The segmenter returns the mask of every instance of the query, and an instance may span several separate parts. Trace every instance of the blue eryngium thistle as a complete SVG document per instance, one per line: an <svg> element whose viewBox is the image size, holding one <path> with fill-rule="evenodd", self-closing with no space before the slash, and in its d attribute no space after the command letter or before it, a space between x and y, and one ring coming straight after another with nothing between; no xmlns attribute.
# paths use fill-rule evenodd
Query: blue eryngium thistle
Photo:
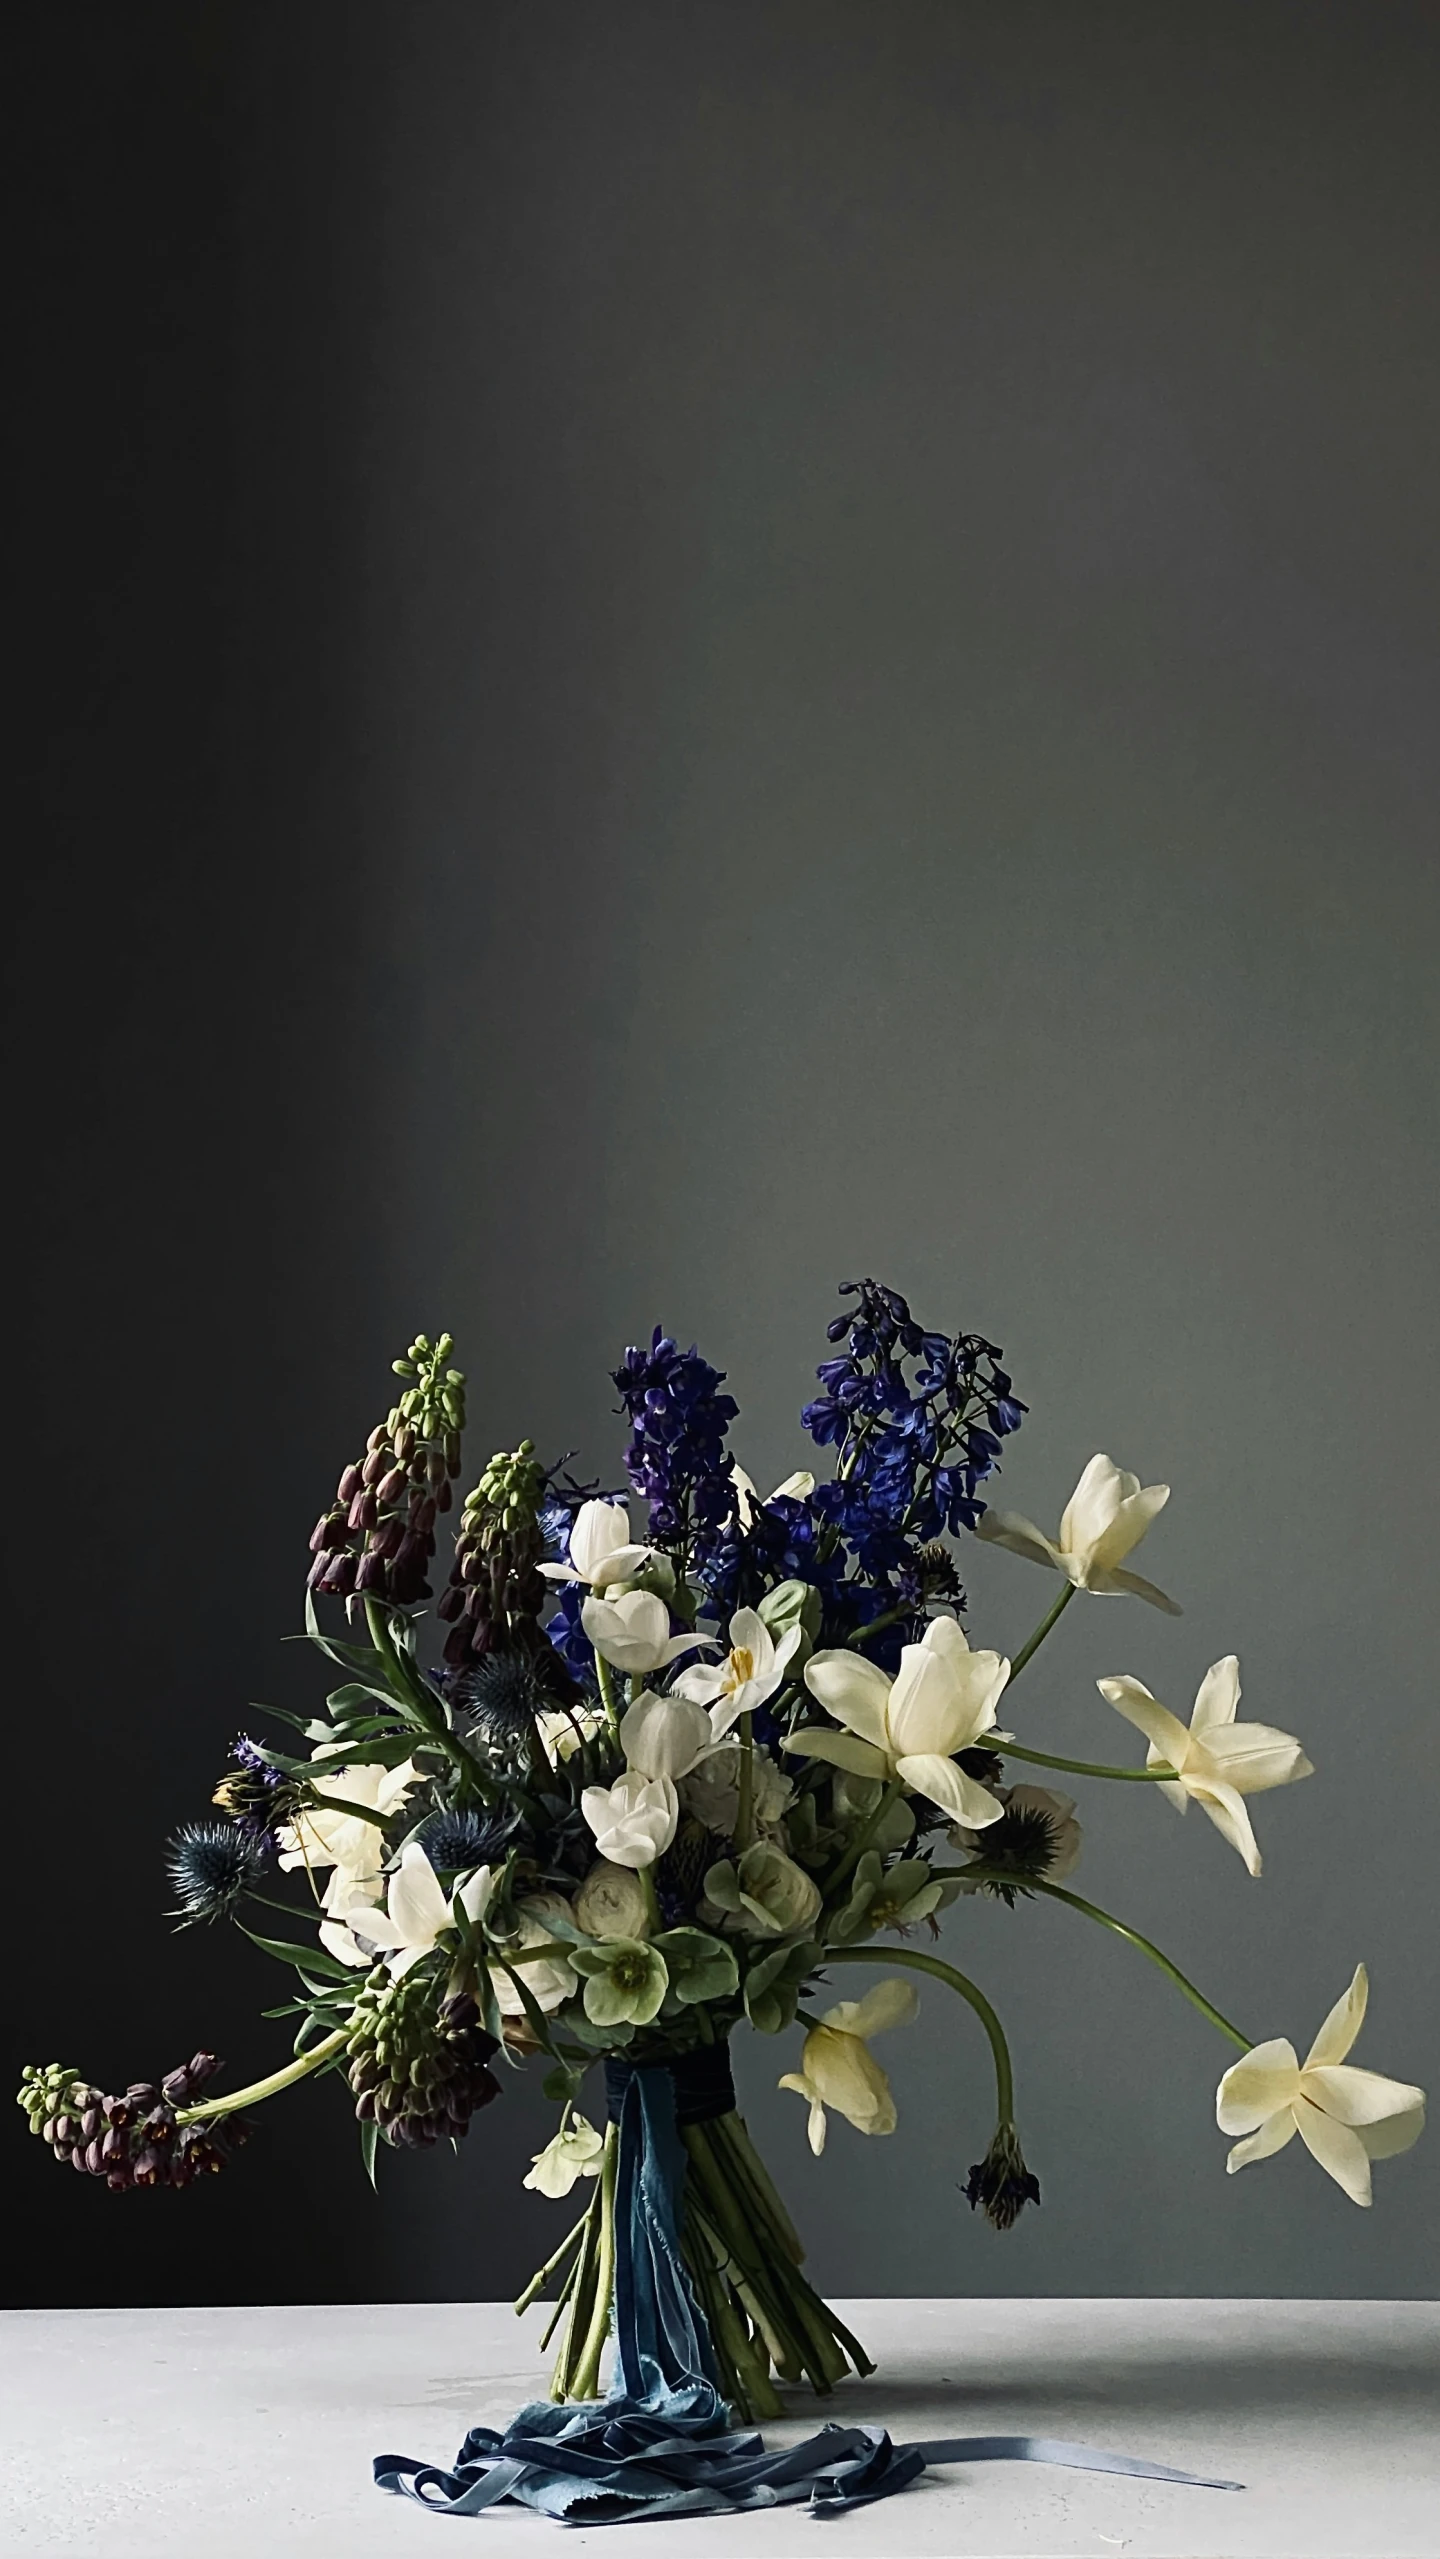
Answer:
<svg viewBox="0 0 1440 2559"><path fill-rule="evenodd" d="M421 1824L415 1835L436 1872L457 1874L501 1858L514 1823L509 1818L481 1814L469 1809L447 1809L436 1812Z"/></svg>
<svg viewBox="0 0 1440 2559"><path fill-rule="evenodd" d="M229 1916L241 1896L260 1874L263 1860L252 1835L236 1823L219 1819L186 1823L173 1836L166 1849L166 1870L181 1907L173 1915L184 1925Z"/></svg>

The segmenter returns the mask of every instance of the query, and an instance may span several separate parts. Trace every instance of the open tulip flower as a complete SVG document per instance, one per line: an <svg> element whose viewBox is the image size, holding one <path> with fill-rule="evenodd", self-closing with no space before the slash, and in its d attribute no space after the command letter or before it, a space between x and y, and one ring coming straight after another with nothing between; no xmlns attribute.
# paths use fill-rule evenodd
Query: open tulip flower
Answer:
<svg viewBox="0 0 1440 2559"><path fill-rule="evenodd" d="M1150 1739L1147 1766L1169 1765L1177 1772L1174 1783L1162 1781L1164 1793L1182 1810L1194 1798L1240 1855L1252 1877L1261 1873L1261 1857L1242 1798L1305 1778L1314 1770L1296 1738L1266 1725L1234 1722L1240 1692L1238 1656L1231 1654L1212 1665L1199 1687L1189 1729L1136 1680L1127 1676L1102 1679L1097 1684L1103 1697Z"/></svg>
<svg viewBox="0 0 1440 2559"><path fill-rule="evenodd" d="M341 1920L322 1926L322 1939L342 1928L380 1951L397 1979L433 1949L439 1938L456 1924L453 1909L422 1845L413 1839L406 1844L396 1870L390 1875L386 1909L358 1903L348 1906ZM461 1887L457 1897L467 1917L475 1923L484 1915L494 1885L490 1866L480 1866Z"/></svg>
<svg viewBox="0 0 1440 2559"><path fill-rule="evenodd" d="M1416 2141L1424 2125L1425 2094L1420 2088L1345 2063L1365 2017L1369 1980L1363 1964L1357 1967L1350 1987L1325 2019L1302 2066L1289 2040L1275 2038L1252 2049L1225 2073L1217 2090L1216 2115L1221 2131L1246 2135L1227 2154L1228 2174L1277 2153L1298 2133L1314 2158L1357 2205L1371 2204L1371 2161L1401 2154Z"/></svg>
<svg viewBox="0 0 1440 2559"><path fill-rule="evenodd" d="M994 1726L996 1703L1009 1676L1009 1662L991 1651L972 1652L956 1620L942 1616L932 1621L921 1645L905 1645L895 1680L853 1650L830 1651L813 1654L804 1671L807 1688L845 1729L837 1732L814 1726L791 1734L785 1746L791 1753L820 1759L861 1776L893 1778L937 1805L951 1820L976 1830L1002 1818L1003 1804L956 1764L953 1754L975 1743Z"/></svg>
<svg viewBox="0 0 1440 2559"><path fill-rule="evenodd" d="M842 2001L826 2012L805 2038L799 2073L784 2074L777 2084L809 2100L808 2139L817 2157L824 2149L827 2129L826 2107L832 2107L866 2135L888 2135L896 2129L897 2114L887 2075L869 2051L869 2039L879 2032L912 2021L918 2010L918 1998L912 1983L887 1979L857 2001Z"/></svg>
<svg viewBox="0 0 1440 2559"><path fill-rule="evenodd" d="M567 1564L542 1563L538 1568L543 1577L561 1583L585 1583L598 1594L618 1583L633 1582L651 1559L652 1548L631 1541L628 1512L625 1504L596 1498L579 1506L570 1533Z"/></svg>
<svg viewBox="0 0 1440 2559"><path fill-rule="evenodd" d="M618 1592L613 1600L592 1596L583 1601L581 1614L584 1633L597 1652L612 1666L632 1675L645 1676L661 1668L705 1640L699 1634L670 1635L670 1614L664 1601L654 1592L633 1589Z"/></svg>
<svg viewBox="0 0 1440 2559"><path fill-rule="evenodd" d="M787 1628L777 1642L762 1618L752 1608L737 1610L729 1622L727 1654L719 1664L694 1664L678 1675L674 1684L676 1693L710 1710L711 1737L718 1742L729 1732L741 1715L764 1705L782 1684L788 1665L805 1638L799 1624Z"/></svg>
<svg viewBox="0 0 1440 2559"><path fill-rule="evenodd" d="M1075 1588L1099 1595L1135 1594L1171 1615L1181 1615L1178 1605L1154 1585L1123 1565L1169 1498L1168 1485L1141 1486L1138 1477L1117 1467L1107 1455L1097 1454L1089 1461L1063 1513L1057 1541L1052 1541L1032 1522L1018 1514L988 1509L977 1524L976 1536L1064 1574Z"/></svg>

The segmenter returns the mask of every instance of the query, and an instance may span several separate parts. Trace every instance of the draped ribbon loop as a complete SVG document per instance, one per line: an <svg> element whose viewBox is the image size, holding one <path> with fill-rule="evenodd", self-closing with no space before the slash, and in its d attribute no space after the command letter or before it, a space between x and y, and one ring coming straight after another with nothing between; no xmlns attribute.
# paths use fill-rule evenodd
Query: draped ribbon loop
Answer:
<svg viewBox="0 0 1440 2559"><path fill-rule="evenodd" d="M468 2434L450 2471L391 2454L374 2460L375 2483L434 2512L473 2516L505 2500L585 2525L748 2510L806 2501L816 2516L835 2516L905 2488L931 2463L1022 2459L1222 2489L1240 2485L1039 2436L981 2437L896 2445L882 2428L829 2423L798 2445L770 2451L756 2431L735 2428L718 2384L705 2321L695 2301L681 2257L680 2224L687 2161L680 2126L717 2118L735 2105L727 2049L722 2042L664 2063L635 2067L621 2054L606 2061L607 2110L619 2129L615 2214L615 2368L607 2400L573 2406L538 2401L522 2409L503 2432L479 2426Z"/></svg>

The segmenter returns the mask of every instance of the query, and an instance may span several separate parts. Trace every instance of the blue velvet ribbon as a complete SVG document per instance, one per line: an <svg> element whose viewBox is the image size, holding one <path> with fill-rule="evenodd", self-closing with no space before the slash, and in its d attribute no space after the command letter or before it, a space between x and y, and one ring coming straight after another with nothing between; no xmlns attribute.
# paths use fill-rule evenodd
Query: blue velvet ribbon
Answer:
<svg viewBox="0 0 1440 2559"><path fill-rule="evenodd" d="M590 2524L746 2511L805 2501L818 2517L846 2512L905 2488L930 2464L1008 2459L1041 2462L1215 2488L1240 2485L1040 2436L975 2437L896 2445L882 2428L829 2424L797 2446L769 2451L757 2431L735 2429L718 2385L706 2324L694 2300L681 2256L679 2224L687 2157L677 2124L674 2079L666 2066L611 2072L619 2129L615 2215L615 2368L607 2400L575 2406L531 2402L503 2430L472 2428L448 2471L394 2454L374 2460L375 2484L437 2513L472 2516L508 2500L563 2521Z"/></svg>

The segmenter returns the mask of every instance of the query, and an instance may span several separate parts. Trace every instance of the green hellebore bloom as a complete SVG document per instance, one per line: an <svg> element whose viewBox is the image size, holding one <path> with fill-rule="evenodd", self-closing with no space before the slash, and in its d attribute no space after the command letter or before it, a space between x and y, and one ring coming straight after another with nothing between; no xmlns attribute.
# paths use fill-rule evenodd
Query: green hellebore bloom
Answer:
<svg viewBox="0 0 1440 2559"><path fill-rule="evenodd" d="M636 1939L617 1938L574 1950L573 1968L584 1977L584 2007L587 2018L597 2027L647 2024L658 2014L669 1984L668 1966L656 1947Z"/></svg>
<svg viewBox="0 0 1440 2559"><path fill-rule="evenodd" d="M801 1628L802 1641L793 1654L789 1666L791 1673L800 1671L819 1638L822 1612L820 1592L813 1586L795 1578L778 1584L758 1602L757 1614L777 1640L793 1626Z"/></svg>
<svg viewBox="0 0 1440 2559"><path fill-rule="evenodd" d="M906 1928L928 1917L947 1900L945 1884L932 1879L927 1863L921 1859L904 1860L891 1867L887 1875L880 1852L872 1848L861 1856L855 1870L847 1900L829 1928L830 1937L843 1943L881 1928Z"/></svg>
<svg viewBox="0 0 1440 2559"><path fill-rule="evenodd" d="M670 1993L678 2004L715 2001L734 1993L738 1983L738 1969L733 1949L721 1939L697 1927L682 1926L664 1933L654 1941L655 1950L662 1955L668 1970Z"/></svg>
<svg viewBox="0 0 1440 2559"><path fill-rule="evenodd" d="M757 2031L775 2034L785 2029L793 2021L802 1985L809 1974L824 1961L822 1946L812 1939L774 1948L751 1964L746 1976L744 1994L747 2019Z"/></svg>

